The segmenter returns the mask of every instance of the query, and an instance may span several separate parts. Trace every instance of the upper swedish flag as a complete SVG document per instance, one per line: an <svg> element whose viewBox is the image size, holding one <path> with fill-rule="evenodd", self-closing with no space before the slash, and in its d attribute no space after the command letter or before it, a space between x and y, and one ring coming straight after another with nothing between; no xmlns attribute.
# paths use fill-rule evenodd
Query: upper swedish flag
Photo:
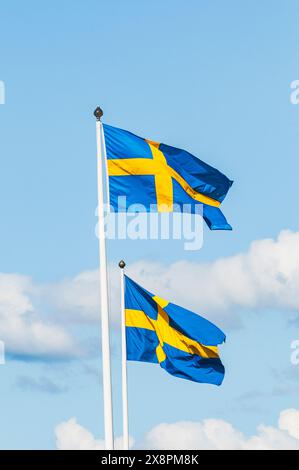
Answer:
<svg viewBox="0 0 299 470"><path fill-rule="evenodd" d="M221 385L224 377L224 368L218 355L218 345L225 341L225 334L212 323L196 314L156 296L152 294L125 276L125 306L126 324L127 356L128 360L157 363L172 375L197 382Z"/></svg>
<svg viewBox="0 0 299 470"><path fill-rule="evenodd" d="M142 204L146 211L151 211L151 205L157 205L158 212L171 212L175 210L187 210L183 206L188 204L190 212L194 212L197 204L203 204L203 216L211 230L232 230L219 208L227 193L232 183L225 175L186 151L160 143L154 142L137 136L127 131L103 124L107 153L111 203L115 210L119 210L118 203L118 196L126 196L126 206L120 209L126 211L134 204Z"/></svg>

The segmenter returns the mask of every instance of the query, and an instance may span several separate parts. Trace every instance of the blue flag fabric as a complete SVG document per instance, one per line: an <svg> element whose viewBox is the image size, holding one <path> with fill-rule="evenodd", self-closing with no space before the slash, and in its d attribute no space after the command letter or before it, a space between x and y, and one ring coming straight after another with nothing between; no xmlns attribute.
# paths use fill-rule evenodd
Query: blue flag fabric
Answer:
<svg viewBox="0 0 299 470"><path fill-rule="evenodd" d="M203 217L211 230L232 230L230 226L220 209L220 206L232 184L230 180L222 173L186 151L160 143L154 142L137 136L127 131L103 124L106 145L111 203L115 211L138 211L135 204L142 205L144 210L148 212L155 210L159 212L186 211L197 214L196 208L200 203L203 208ZM119 204L119 196L125 196L125 200L120 208Z"/></svg>
<svg viewBox="0 0 299 470"><path fill-rule="evenodd" d="M202 383L221 385L225 371L218 352L218 345L225 341L225 335L221 330L209 321L198 315L152 294L140 286L131 279L125 275L125 305L126 325L127 359L133 361L140 361L154 363L159 363L161 367L174 376Z"/></svg>

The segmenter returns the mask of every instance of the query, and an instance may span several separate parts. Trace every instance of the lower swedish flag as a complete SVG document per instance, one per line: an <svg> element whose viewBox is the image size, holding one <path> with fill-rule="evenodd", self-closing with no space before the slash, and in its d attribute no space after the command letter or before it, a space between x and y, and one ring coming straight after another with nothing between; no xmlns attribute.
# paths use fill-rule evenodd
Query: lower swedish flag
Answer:
<svg viewBox="0 0 299 470"><path fill-rule="evenodd" d="M224 367L219 357L217 346L225 341L225 334L212 323L196 314L156 296L152 294L140 286L125 275L125 305L126 325L127 359L133 361L140 361L154 363L159 363L161 367L174 376L202 383L221 385L224 377Z"/></svg>
<svg viewBox="0 0 299 470"><path fill-rule="evenodd" d="M103 124L106 145L111 203L115 211L130 211L135 204L142 205L145 211L152 211L155 205L158 212L188 211L192 213L196 213L196 208L199 204L203 206L203 217L211 230L232 230L220 209L221 204L225 197L232 183L224 174L192 155L186 151L160 143L154 142L137 136L127 131ZM125 196L124 208L119 207L119 196Z"/></svg>

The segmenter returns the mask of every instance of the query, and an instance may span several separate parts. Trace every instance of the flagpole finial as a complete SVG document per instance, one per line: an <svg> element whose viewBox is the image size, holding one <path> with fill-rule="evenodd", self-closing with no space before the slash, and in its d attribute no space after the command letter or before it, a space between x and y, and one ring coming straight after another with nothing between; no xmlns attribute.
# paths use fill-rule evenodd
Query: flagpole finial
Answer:
<svg viewBox="0 0 299 470"><path fill-rule="evenodd" d="M104 115L102 114L104 114L102 109L99 107L97 107L94 112L94 116L95 116L97 121L100 121L102 116Z"/></svg>
<svg viewBox="0 0 299 470"><path fill-rule="evenodd" d="M119 263L119 267L122 269L124 269L126 265L126 264L122 259Z"/></svg>

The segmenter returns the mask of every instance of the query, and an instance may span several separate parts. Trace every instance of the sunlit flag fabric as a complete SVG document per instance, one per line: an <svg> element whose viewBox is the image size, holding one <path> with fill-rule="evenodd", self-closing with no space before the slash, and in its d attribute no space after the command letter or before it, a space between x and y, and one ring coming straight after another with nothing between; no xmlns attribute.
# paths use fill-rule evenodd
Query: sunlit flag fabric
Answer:
<svg viewBox="0 0 299 470"><path fill-rule="evenodd" d="M224 367L219 357L218 346L225 341L225 335L221 330L209 321L194 313L167 301L152 294L140 286L131 279L125 275L125 304L126 326L127 360L157 363L169 373L177 377L183 378L197 382L221 385L224 377Z"/></svg>
<svg viewBox="0 0 299 470"><path fill-rule="evenodd" d="M219 207L224 199L232 183L224 174L186 151L160 143L154 142L137 136L127 131L103 124L106 145L111 204L115 211L137 211L136 204L142 205L145 211L152 211L155 204L157 212L165 212L180 211L198 213L198 204L202 205L203 217L211 230L232 230L230 226ZM125 196L123 206L119 205L119 196ZM135 210L131 209L135 204Z"/></svg>

